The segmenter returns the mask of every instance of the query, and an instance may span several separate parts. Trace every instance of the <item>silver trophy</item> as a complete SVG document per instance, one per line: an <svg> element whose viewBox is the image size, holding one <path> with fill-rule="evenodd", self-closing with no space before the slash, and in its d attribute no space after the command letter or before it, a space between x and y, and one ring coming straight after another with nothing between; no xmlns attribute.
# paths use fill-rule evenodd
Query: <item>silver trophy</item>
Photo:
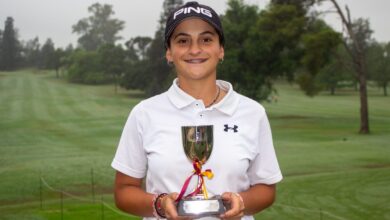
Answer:
<svg viewBox="0 0 390 220"><path fill-rule="evenodd" d="M208 170L202 171L202 165L206 163L210 156L213 148L213 125L206 125L204 126L186 126L182 127L182 141L185 154L194 166L194 172L185 182L177 200L177 208L179 216L189 216L194 218L198 218L208 216L218 216L226 211L225 207L220 196L216 195L209 198L203 177L212 178L212 171ZM191 178L195 176L198 178L197 184L195 188L191 193L184 195L188 188Z"/></svg>

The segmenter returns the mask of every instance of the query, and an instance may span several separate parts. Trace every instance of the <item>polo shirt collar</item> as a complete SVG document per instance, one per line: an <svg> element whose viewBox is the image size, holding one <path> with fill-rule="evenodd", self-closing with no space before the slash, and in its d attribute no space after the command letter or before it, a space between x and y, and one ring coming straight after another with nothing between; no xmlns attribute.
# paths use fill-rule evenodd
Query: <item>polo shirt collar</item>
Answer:
<svg viewBox="0 0 390 220"><path fill-rule="evenodd" d="M223 99L212 107L226 114L231 116L235 112L238 107L239 103L239 97L238 93L234 91L232 86L229 82L221 80L217 80L217 85L222 89L226 91L227 91L227 93Z"/></svg>
<svg viewBox="0 0 390 220"><path fill-rule="evenodd" d="M167 93L170 100L177 108L181 109L191 104L197 100L191 96L178 87L178 80L176 77L173 82Z"/></svg>
<svg viewBox="0 0 390 220"><path fill-rule="evenodd" d="M217 80L216 84L223 90L227 91L227 93L223 99L219 102L211 107L217 109L217 110L231 116L235 112L238 107L239 101L239 95L234 91L232 86L229 82L221 80ZM179 88L178 83L177 77L173 82L167 93L169 99L177 108L181 109L190 105L194 102L196 102L196 99L185 92Z"/></svg>

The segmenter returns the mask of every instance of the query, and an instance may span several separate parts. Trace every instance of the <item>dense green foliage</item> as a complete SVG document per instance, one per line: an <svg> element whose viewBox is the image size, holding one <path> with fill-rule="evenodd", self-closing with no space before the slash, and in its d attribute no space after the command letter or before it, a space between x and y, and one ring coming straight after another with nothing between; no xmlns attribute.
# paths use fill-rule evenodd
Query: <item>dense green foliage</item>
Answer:
<svg viewBox="0 0 390 220"><path fill-rule="evenodd" d="M41 66L41 57L40 59L41 46L38 37L36 37L32 39L27 41L24 45L23 48L24 58L24 62L22 63L22 67L37 67Z"/></svg>
<svg viewBox="0 0 390 220"><path fill-rule="evenodd" d="M382 45L378 43L373 43L368 50L368 66L369 78L370 78L375 81L378 86L379 87L383 89L383 93L386 97L388 93L387 88L390 82L390 43L388 43L384 45Z"/></svg>
<svg viewBox="0 0 390 220"><path fill-rule="evenodd" d="M251 45L247 45L251 32L251 28L255 29L253 24L255 23L258 16L258 7L246 5L241 1L229 1L229 7L222 19L225 36L225 55L223 63L219 66L218 73L218 77L230 81L237 90L252 97L261 96L267 96L268 91L262 92L263 88L270 88L264 85L265 76L261 75L260 70L257 72L252 69L257 67L261 69L261 65L255 61L249 64L250 58L259 58L264 57L265 54L261 54L261 48L250 48ZM253 52L258 54L253 57Z"/></svg>
<svg viewBox="0 0 390 220"><path fill-rule="evenodd" d="M133 38L126 42L126 48L127 46L126 55L126 61L125 67L124 74L119 84L124 88L128 89L132 89L145 90L148 86L148 80L150 77L146 68L149 62L148 57L148 51L151 45L152 38L146 37L137 37Z"/></svg>
<svg viewBox="0 0 390 220"><path fill-rule="evenodd" d="M141 100L138 92L119 90L116 95L110 86L89 86L69 83L55 78L55 72L0 72L0 150L0 219L61 219L61 206L60 193L52 190L62 190L69 194L63 194L63 219L102 219L101 198L108 204L103 209L105 219L129 219L114 208L112 187L114 176L110 163L114 155L123 126L131 108ZM274 140L284 179L278 186L277 200L273 206L257 216L257 219L269 220L274 219L330 219L334 220L349 219L359 220L374 219L385 219L389 218L388 205L390 201L390 150L389 146L390 138L390 102L389 97L384 97L376 87L369 87L371 123L372 134L363 136L354 131L359 122L357 114L359 104L357 91L341 88L336 97L321 92L315 99L305 96L298 87L279 81L276 86L279 92L278 98L273 103L263 103L268 113L273 132ZM95 198L91 192L92 172ZM40 206L40 188L42 188L42 210Z"/></svg>
<svg viewBox="0 0 390 220"><path fill-rule="evenodd" d="M90 84L103 84L108 82L109 77L104 73L100 54L95 51L91 51L77 50L69 56L69 61L70 65L68 69L68 78L70 82Z"/></svg>
<svg viewBox="0 0 390 220"><path fill-rule="evenodd" d="M130 81L140 82L140 85L146 85L142 88L148 96L150 96L158 94L166 90L170 85L174 76L172 69L167 63L165 56L164 34L166 21L170 12L177 7L183 4L183 0L164 0L162 12L160 16L158 28L155 33L153 38L148 46L145 57L140 57L138 62L129 67L134 67L134 69L128 69L125 78L126 81L122 83L128 88L135 89L139 89L139 85ZM141 41L137 44L140 45Z"/></svg>
<svg viewBox="0 0 390 220"><path fill-rule="evenodd" d="M78 41L80 47L86 50L97 50L101 46L105 44L115 44L115 42L121 38L116 34L124 28L124 22L117 19L111 17L114 13L112 5L96 3L88 7L88 12L93 14L87 18L84 18L78 21L78 23L72 26L73 32L81 35Z"/></svg>
<svg viewBox="0 0 390 220"><path fill-rule="evenodd" d="M2 46L3 36L3 32L0 28L0 68L2 66L1 62L2 64L2 57L1 59L2 53Z"/></svg>
<svg viewBox="0 0 390 220"><path fill-rule="evenodd" d="M146 37L138 37L130 39L126 44L128 50L128 54L130 62L127 64L125 72L120 84L125 88L130 89L139 89L144 91L147 96L152 96L160 93L166 90L170 85L174 76L172 68L168 65L165 57L164 34L166 21L169 14L172 10L182 4L183 0L166 0L163 4L162 12L160 16L158 28L155 33L153 39Z"/></svg>
<svg viewBox="0 0 390 220"><path fill-rule="evenodd" d="M105 84L113 82L115 83L115 90L117 90L117 86L124 72L127 58L127 54L120 45L104 44L95 51L90 51L79 49L70 52L59 50L55 51L54 56L57 65L57 67L64 67L67 71L67 77L70 82L89 84Z"/></svg>
<svg viewBox="0 0 390 220"><path fill-rule="evenodd" d="M323 68L320 71L315 77L314 80L315 80L314 85L320 88L316 91L321 90L328 90L331 95L335 95L337 89L342 88L348 88L346 87L353 88L356 83L356 79L353 77L352 70L347 68L344 62L351 62L345 60L349 58L346 54L345 48L341 46L337 50L331 58L329 63ZM345 57L345 59L340 59L340 57Z"/></svg>
<svg viewBox="0 0 390 220"><path fill-rule="evenodd" d="M341 38L339 34L326 25L322 20L316 20L311 23L309 28L308 33L302 36L302 40L304 47L304 53L301 59L301 64L307 70L300 73L297 78L297 81L303 91L309 96L313 96L323 89L316 81L317 75L321 72L323 77L328 78L332 80L334 73L328 72L325 70L327 66L331 65L330 61L332 57L336 52L338 46L341 42ZM325 73L329 73L330 75L325 75Z"/></svg>
<svg viewBox="0 0 390 220"><path fill-rule="evenodd" d="M6 22L5 20L4 30L0 35L0 70L13 70L17 67L19 59L20 59L20 42L19 44L17 33L14 27L14 19L11 17L7 17Z"/></svg>
<svg viewBox="0 0 390 220"><path fill-rule="evenodd" d="M101 62L103 72L107 75L110 75L115 84L115 91L117 91L117 89L118 81L122 74L124 69L125 61L125 52L122 48L121 46L116 46L112 44L105 44L98 49L98 53L100 54L100 64Z"/></svg>
<svg viewBox="0 0 390 220"><path fill-rule="evenodd" d="M50 38L46 40L46 41L42 47L41 49L40 60L41 62L39 67L42 69L54 69L56 60L55 59L55 52L56 50L54 44Z"/></svg>
<svg viewBox="0 0 390 220"><path fill-rule="evenodd" d="M269 97L273 90L273 81L281 76L293 81L299 71L301 74L300 79L305 76L306 83L300 80L301 87L309 96L319 92L311 87L315 83L310 81L329 62L332 50L340 43L340 36L322 21L308 15L306 5L298 2L273 1L266 10L258 11L257 6L249 6L238 0L231 0L223 20L226 38L226 59L220 69L222 77L232 82L238 91L256 100L263 100Z"/></svg>

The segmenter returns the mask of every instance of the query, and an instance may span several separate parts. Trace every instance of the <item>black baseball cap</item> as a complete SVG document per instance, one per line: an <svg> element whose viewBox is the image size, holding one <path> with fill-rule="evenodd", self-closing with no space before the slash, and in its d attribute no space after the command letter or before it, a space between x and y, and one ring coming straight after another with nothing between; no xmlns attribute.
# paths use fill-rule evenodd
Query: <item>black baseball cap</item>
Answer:
<svg viewBox="0 0 390 220"><path fill-rule="evenodd" d="M173 10L168 17L165 28L165 49L169 48L170 44L169 40L175 28L185 19L191 17L196 17L201 19L207 22L214 27L219 36L220 44L224 47L224 36L221 22L218 15L213 9L206 5L202 5L195 1L191 1Z"/></svg>

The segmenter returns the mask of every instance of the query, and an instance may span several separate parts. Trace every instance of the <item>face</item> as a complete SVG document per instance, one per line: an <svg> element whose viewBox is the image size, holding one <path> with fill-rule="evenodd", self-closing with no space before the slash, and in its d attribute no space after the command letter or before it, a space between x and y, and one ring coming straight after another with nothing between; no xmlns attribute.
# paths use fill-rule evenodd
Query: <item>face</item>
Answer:
<svg viewBox="0 0 390 220"><path fill-rule="evenodd" d="M219 62L224 56L224 48L220 45L219 36L214 28L208 23L198 18L190 18L181 22L175 29L170 39L170 46L166 52L166 57L168 61L174 63L179 80L199 80L209 78L216 78L216 69Z"/></svg>

